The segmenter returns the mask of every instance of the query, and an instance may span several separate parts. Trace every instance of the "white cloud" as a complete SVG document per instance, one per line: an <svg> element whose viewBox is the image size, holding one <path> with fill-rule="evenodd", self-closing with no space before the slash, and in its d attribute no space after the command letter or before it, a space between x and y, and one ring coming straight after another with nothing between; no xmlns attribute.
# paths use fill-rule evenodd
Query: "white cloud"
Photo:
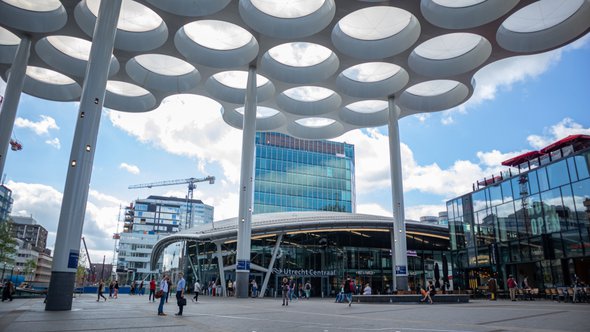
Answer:
<svg viewBox="0 0 590 332"><path fill-rule="evenodd" d="M55 137L55 138L48 140L45 141L45 143L59 150L61 148L61 144L59 138Z"/></svg>
<svg viewBox="0 0 590 332"><path fill-rule="evenodd" d="M45 115L41 115L41 121L37 122L22 118L18 117L15 121L14 125L19 128L27 128L33 130L37 135L48 134L50 129L60 129L57 125L55 120L51 117Z"/></svg>
<svg viewBox="0 0 590 332"><path fill-rule="evenodd" d="M527 140L532 147L536 149L541 149L556 141L571 135L579 134L590 135L590 128L585 128L580 124L576 123L573 119L567 117L558 123L544 130L545 134L543 135L531 135L527 137Z"/></svg>
<svg viewBox="0 0 590 332"><path fill-rule="evenodd" d="M444 202L439 205L418 205L407 207L405 209L405 219L409 219L419 221L420 217L427 216L438 216L438 212L446 212L446 206Z"/></svg>
<svg viewBox="0 0 590 332"><path fill-rule="evenodd" d="M390 217L392 217L392 211L389 210L376 203L368 203L364 204L358 204L356 213L375 215Z"/></svg>
<svg viewBox="0 0 590 332"><path fill-rule="evenodd" d="M229 126L222 120L220 110L221 106L217 103L206 97L191 95L183 95L179 97L173 97L166 99L158 109L147 113L138 114L109 111L108 115L113 125L135 137L142 142L149 143L170 153L194 158L201 169L206 168L209 163L218 163L222 168L227 179L235 185L239 182L239 172L241 153L242 132Z"/></svg>
<svg viewBox="0 0 590 332"><path fill-rule="evenodd" d="M62 193L52 187L45 185L9 181L6 185L13 191L13 215L26 216L32 216L37 222L49 231L47 244L48 248L53 249L60 215L60 209L62 202ZM117 231L117 221L119 213L119 207L127 203L114 197L100 193L90 189L88 199L83 234L86 239L93 262L102 261L103 255L107 253L107 262L111 263L113 246L112 234Z"/></svg>
<svg viewBox="0 0 590 332"><path fill-rule="evenodd" d="M119 166L119 168L124 170L132 174L134 174L136 175L140 173L140 170L138 166L125 163L121 163Z"/></svg>

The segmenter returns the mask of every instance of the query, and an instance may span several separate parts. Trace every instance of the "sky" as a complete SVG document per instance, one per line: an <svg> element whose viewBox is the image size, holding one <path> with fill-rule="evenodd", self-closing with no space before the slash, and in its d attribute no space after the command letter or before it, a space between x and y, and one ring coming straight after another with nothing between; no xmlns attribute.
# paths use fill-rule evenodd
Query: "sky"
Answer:
<svg viewBox="0 0 590 332"><path fill-rule="evenodd" d="M541 149L552 142L572 134L590 134L590 34L567 46L547 53L503 60L482 68L475 76L476 88L472 97L462 105L446 111L410 116L399 120L401 146L405 212L406 219L418 220L422 216L436 215L446 209L446 201L470 192L475 181L507 169L500 162L527 151ZM135 200L152 195L186 197L187 185L128 190L129 185L212 175L216 177L215 184L199 183L193 197L214 207L214 221L237 216L238 202L241 131L227 125L221 118L220 105L208 98L191 95L177 95L168 98L154 111L146 113L126 113L105 109L102 115L83 231L93 262L112 262L115 245L112 235L122 229L122 208ZM13 215L31 216L49 231L48 247L53 250L62 197L79 104L48 101L22 94L12 137L22 143L23 151L9 151L6 162L4 183L13 191ZM351 131L333 140L355 144L356 161L356 212L392 216L387 126ZM0 94L4 93L6 83L0 80Z"/></svg>

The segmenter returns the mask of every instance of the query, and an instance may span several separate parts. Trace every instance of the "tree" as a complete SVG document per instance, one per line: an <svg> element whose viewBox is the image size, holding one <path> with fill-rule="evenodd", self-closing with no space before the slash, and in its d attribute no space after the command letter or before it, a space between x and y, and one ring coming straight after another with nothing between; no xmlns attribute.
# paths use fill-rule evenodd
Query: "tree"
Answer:
<svg viewBox="0 0 590 332"><path fill-rule="evenodd" d="M37 266L37 262L33 259L28 259L25 263L24 267L24 271L25 279L25 281L27 277L30 277L30 281L33 281L34 277L33 273L35 270Z"/></svg>
<svg viewBox="0 0 590 332"><path fill-rule="evenodd" d="M76 279L78 283L79 284L83 287L87 270L86 267L86 258L83 256L81 256L78 262L78 265L76 275Z"/></svg>
<svg viewBox="0 0 590 332"><path fill-rule="evenodd" d="M16 246L17 242L12 236L12 224L8 221L0 222L0 263L7 264L7 263L14 264L14 255L17 250Z"/></svg>

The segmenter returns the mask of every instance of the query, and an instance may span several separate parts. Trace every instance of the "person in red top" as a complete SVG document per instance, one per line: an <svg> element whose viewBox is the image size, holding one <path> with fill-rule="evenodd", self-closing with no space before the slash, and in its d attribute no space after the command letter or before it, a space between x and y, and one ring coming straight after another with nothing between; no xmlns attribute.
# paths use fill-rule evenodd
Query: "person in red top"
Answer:
<svg viewBox="0 0 590 332"><path fill-rule="evenodd" d="M516 301L516 293L518 285L518 284L514 278L513 279L513 275L509 275L509 277L507 281L507 285L509 289L511 301Z"/></svg>
<svg viewBox="0 0 590 332"><path fill-rule="evenodd" d="M155 302L155 298L156 282L154 278L153 276L150 282L150 291L148 301L150 301Z"/></svg>

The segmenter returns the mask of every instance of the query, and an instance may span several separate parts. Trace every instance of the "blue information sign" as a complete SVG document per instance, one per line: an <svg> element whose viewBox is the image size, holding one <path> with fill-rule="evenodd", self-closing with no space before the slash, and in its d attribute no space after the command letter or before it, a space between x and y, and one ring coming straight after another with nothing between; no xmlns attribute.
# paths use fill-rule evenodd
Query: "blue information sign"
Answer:
<svg viewBox="0 0 590 332"><path fill-rule="evenodd" d="M396 274L402 275L406 275L407 273L407 266L396 265Z"/></svg>
<svg viewBox="0 0 590 332"><path fill-rule="evenodd" d="M78 267L79 252L74 250L71 250L69 254L68 261L68 268L77 269Z"/></svg>
<svg viewBox="0 0 590 332"><path fill-rule="evenodd" d="M246 260L239 260L237 261L236 270L243 271L249 271L250 269L250 261Z"/></svg>

